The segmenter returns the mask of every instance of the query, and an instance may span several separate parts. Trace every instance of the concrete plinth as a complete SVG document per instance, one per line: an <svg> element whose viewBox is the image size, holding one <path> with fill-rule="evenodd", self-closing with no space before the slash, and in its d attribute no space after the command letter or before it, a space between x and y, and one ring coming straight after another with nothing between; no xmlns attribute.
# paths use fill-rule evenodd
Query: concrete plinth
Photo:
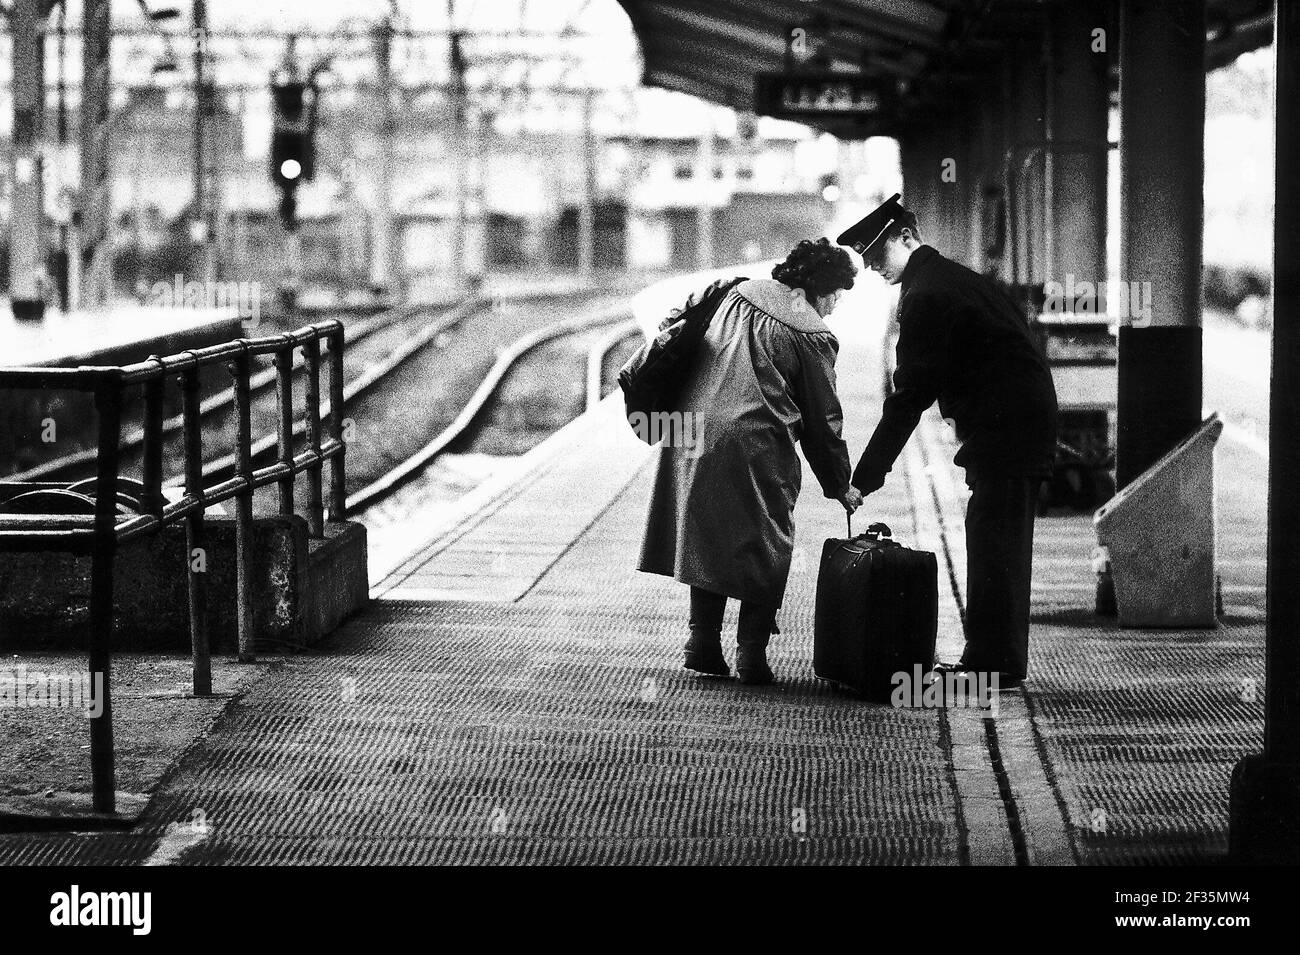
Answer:
<svg viewBox="0 0 1300 955"><path fill-rule="evenodd" d="M367 601L366 530L358 523L327 524L323 540L310 540L303 518L274 516L255 519L253 539L254 626L257 641L289 647L312 646ZM0 554L0 650L84 649L88 613L90 561L70 554ZM189 651L184 530L176 525L156 536L126 546L117 554L115 583L117 626L113 650ZM214 652L231 652L237 647L235 521L227 517L211 517L205 522L210 646Z"/></svg>
<svg viewBox="0 0 1300 955"><path fill-rule="evenodd" d="M1095 519L1098 542L1109 551L1120 625L1126 627L1167 627L1214 628L1217 624L1215 582L1215 509L1214 448L1224 425L1213 416L1096 512Z"/></svg>

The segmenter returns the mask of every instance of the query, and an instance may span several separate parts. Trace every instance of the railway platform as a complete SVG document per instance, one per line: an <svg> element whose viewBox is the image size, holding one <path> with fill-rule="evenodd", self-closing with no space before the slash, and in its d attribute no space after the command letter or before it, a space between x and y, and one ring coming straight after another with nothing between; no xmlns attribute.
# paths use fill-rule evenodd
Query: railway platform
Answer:
<svg viewBox="0 0 1300 955"><path fill-rule="evenodd" d="M371 532L371 602L315 651L264 660L232 681L225 709L153 786L134 826L126 832L0 834L0 863L862 863L1043 865L1217 862L1226 852L1228 779L1236 759L1262 746L1264 621L1260 468L1245 444L1221 444L1220 545L1225 614L1214 631L1126 631L1093 614L1092 516L1042 517L1037 523L1030 679L989 709L901 707L865 703L815 679L811 665L813 600L821 540L844 533L843 509L819 496L809 473L796 513L798 550L770 656L780 682L760 689L682 671L686 588L634 570L655 453L632 436L612 395L448 509L410 502L403 518ZM884 520L898 539L940 555L940 658L959 653L964 576L962 514L965 492L941 421L927 416L883 490L869 497L854 522ZM861 450L879 409L877 335L841 319L840 388L850 450Z"/></svg>
<svg viewBox="0 0 1300 955"><path fill-rule="evenodd" d="M0 299L0 340L5 344L5 365L64 367L82 365L120 365L142 360L150 354L169 354L189 348L198 348L240 337L252 322L252 311L243 312L235 303L227 307L144 304L120 304L103 312L77 311L63 313L50 309L39 322L16 320L5 302Z"/></svg>

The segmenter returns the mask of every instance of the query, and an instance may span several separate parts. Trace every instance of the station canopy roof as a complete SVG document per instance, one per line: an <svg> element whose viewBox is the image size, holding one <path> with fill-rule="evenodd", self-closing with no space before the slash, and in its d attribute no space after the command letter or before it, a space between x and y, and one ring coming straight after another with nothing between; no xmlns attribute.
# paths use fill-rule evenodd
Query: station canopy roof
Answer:
<svg viewBox="0 0 1300 955"><path fill-rule="evenodd" d="M957 91L968 95L971 87L1008 46L1022 40L1042 40L1042 16L1055 5L1051 0L798 0L620 0L640 43L644 62L644 84L675 90L740 110L754 109L756 76L781 72L786 64L786 36L793 26L816 23L808 32L826 38L821 61L826 72L870 78L889 88L888 107L871 119L830 115L805 122L846 138L895 133L899 126L941 110ZM1207 0L1207 70L1225 65L1241 54L1272 42L1272 0Z"/></svg>

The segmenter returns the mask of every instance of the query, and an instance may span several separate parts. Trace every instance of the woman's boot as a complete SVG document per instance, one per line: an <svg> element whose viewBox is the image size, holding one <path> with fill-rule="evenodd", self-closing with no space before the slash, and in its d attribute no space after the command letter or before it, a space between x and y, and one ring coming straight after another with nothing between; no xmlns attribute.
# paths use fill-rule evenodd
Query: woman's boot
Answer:
<svg viewBox="0 0 1300 955"><path fill-rule="evenodd" d="M769 684L774 681L774 675L767 663L765 652L767 643L766 639L752 638L748 639L738 639L738 649L736 663L738 679L745 684L756 685Z"/></svg>
<svg viewBox="0 0 1300 955"><path fill-rule="evenodd" d="M744 684L759 685L773 683L774 676L766 661L766 649L774 626L775 609L748 603L742 603L738 622L736 667L739 680Z"/></svg>
<svg viewBox="0 0 1300 955"><path fill-rule="evenodd" d="M692 626L691 635L685 646L684 665L687 669L710 675L729 676L730 670L722 651L720 630L711 630Z"/></svg>
<svg viewBox="0 0 1300 955"><path fill-rule="evenodd" d="M727 597L693 586L691 592L689 627L691 635L685 646L684 666L688 669L709 675L728 676L730 671L723 654L721 643L721 630Z"/></svg>

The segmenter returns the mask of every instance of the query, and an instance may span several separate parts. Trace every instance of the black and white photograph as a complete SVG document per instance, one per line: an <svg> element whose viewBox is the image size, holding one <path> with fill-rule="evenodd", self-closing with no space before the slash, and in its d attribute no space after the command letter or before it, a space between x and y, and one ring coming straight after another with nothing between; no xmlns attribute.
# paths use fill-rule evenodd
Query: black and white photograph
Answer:
<svg viewBox="0 0 1300 955"><path fill-rule="evenodd" d="M1208 936L1226 946L1284 922L1283 884L1267 868L1300 863L1300 7L1292 0L0 0L0 925L54 941L243 939L245 904L316 913L302 925L272 921L264 941L330 942L338 931L427 931L432 884L445 918L491 923L481 893L540 908L573 929L593 929L599 891L621 897L643 926L748 930L817 920L970 940ZM706 902L670 871L725 866ZM792 869L853 869L828 895Z"/></svg>

